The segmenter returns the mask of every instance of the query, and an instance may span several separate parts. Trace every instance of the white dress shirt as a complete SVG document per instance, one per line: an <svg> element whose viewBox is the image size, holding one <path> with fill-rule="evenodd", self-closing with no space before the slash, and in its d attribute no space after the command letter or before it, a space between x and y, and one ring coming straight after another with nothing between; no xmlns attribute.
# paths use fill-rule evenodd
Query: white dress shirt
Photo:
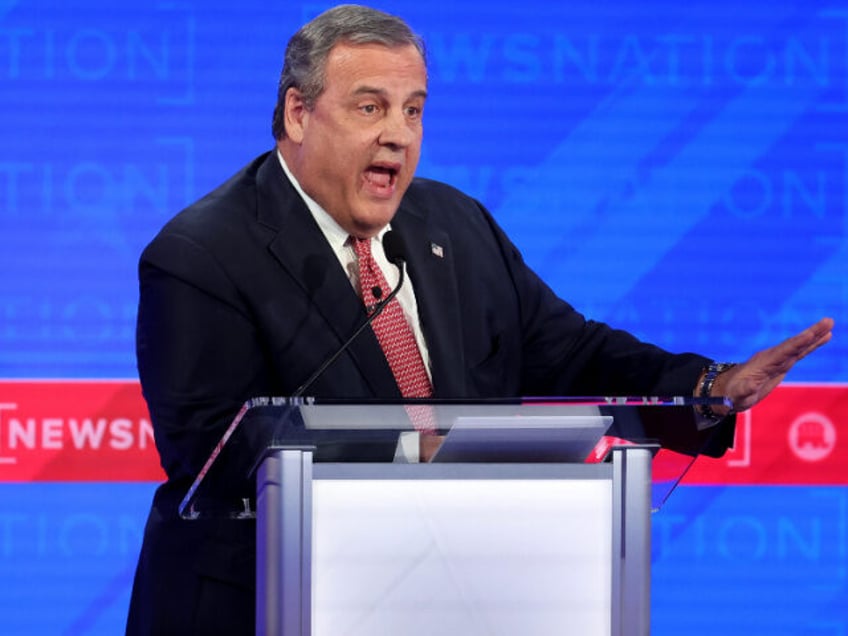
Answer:
<svg viewBox="0 0 848 636"><path fill-rule="evenodd" d="M278 149L277 155L285 174L303 200L325 237L357 294L359 296L359 271L356 253L349 239L349 234L337 223L334 218L305 192L289 169ZM413 332L429 378L432 382L429 354L420 324L415 296L411 278L407 275L404 283L396 297L402 309L405 318ZM371 239L372 254L390 286L394 288L399 280L399 269L389 262L382 247L382 238L392 227L388 225ZM395 455L395 462L409 462L414 463L419 461L419 434L415 432L403 432L400 436ZM374 249L378 243L380 249Z"/></svg>

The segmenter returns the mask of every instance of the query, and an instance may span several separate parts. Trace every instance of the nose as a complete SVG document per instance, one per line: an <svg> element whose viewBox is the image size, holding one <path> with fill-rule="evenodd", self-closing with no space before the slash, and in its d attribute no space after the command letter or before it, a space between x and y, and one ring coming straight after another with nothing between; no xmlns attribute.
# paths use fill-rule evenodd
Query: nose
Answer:
<svg viewBox="0 0 848 636"><path fill-rule="evenodd" d="M402 111L396 110L387 114L384 120L384 124L379 139L380 143L395 149L400 149L405 148L415 143L419 136L419 124L410 122Z"/></svg>

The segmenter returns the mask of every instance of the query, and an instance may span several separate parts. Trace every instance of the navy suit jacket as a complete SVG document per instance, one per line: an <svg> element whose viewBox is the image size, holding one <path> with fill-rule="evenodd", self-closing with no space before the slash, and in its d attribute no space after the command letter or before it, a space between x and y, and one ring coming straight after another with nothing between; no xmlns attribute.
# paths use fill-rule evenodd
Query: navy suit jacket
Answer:
<svg viewBox="0 0 848 636"><path fill-rule="evenodd" d="M252 633L253 557L253 524L185 522L175 519L175 507L227 424L248 397L290 394L352 334L365 317L363 305L304 203L285 176L274 151L261 156L219 188L172 219L145 250L141 258L137 349L140 379L153 422L158 450L169 480L156 494L137 574L129 623L130 633L173 633L238 625ZM407 272L414 284L422 329L429 349L434 396L476 398L534 395L690 395L707 358L692 354L674 355L601 323L588 320L552 292L523 262L522 257L480 203L445 184L415 178L391 223L407 245ZM400 396L374 333L367 329L309 389L311 395L350 398ZM733 424L722 427L718 453L729 444ZM698 451L704 437L695 433L683 443ZM201 617L211 621L207 626L187 622Z"/></svg>

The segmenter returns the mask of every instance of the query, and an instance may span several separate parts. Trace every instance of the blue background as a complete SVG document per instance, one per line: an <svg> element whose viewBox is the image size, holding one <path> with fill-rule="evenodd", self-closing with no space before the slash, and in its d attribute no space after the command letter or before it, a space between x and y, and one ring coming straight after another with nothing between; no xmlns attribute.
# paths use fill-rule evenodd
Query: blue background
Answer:
<svg viewBox="0 0 848 636"><path fill-rule="evenodd" d="M695 350L719 359L740 359L799 330L824 314L848 323L848 121L848 4L841 2L568 2L375 2L407 19L429 44L430 86L420 175L449 181L485 202L545 280L579 309L673 350ZM85 0L72 3L0 0L0 378L133 378L137 255L167 219L272 145L270 121L285 42L295 29L330 3L188 2L120 3ZM684 487L655 519L654 634L847 634L848 628L846 488ZM32 484L0 487L0 633L114 633L121 631L151 484ZM848 341L837 331L834 341L792 371L793 381L848 382Z"/></svg>

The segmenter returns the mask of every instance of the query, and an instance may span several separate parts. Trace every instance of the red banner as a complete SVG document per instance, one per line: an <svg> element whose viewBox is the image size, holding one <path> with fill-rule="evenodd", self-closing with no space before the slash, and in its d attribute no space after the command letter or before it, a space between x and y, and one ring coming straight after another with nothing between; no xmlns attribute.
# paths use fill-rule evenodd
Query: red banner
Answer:
<svg viewBox="0 0 848 636"><path fill-rule="evenodd" d="M734 448L720 459L699 458L684 480L687 484L711 484L848 485L848 384L784 384L750 411L739 414Z"/></svg>
<svg viewBox="0 0 848 636"><path fill-rule="evenodd" d="M165 476L159 465L150 419L137 381L49 381L0 381L0 481L161 481ZM735 448L720 459L699 458L684 480L687 484L767 484L848 485L848 444L844 438L848 437L848 384L797 385L785 384L751 411L739 415Z"/></svg>
<svg viewBox="0 0 848 636"><path fill-rule="evenodd" d="M137 381L4 381L0 382L0 481L163 481L164 472L159 465L149 415Z"/></svg>

